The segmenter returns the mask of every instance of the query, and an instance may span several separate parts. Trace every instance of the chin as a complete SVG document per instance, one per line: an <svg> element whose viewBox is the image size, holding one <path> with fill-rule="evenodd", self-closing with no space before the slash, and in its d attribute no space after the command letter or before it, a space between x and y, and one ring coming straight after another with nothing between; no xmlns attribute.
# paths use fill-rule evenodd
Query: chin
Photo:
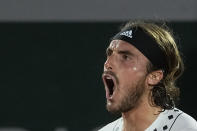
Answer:
<svg viewBox="0 0 197 131"><path fill-rule="evenodd" d="M113 105L108 105L107 103L106 107L107 111L113 114L119 114L117 115L121 114L121 111L117 106Z"/></svg>
<svg viewBox="0 0 197 131"><path fill-rule="evenodd" d="M128 112L132 110L137 106L133 105L125 104L119 105L115 105L115 103L112 103L108 101L106 105L106 107L107 111L113 114L119 114Z"/></svg>

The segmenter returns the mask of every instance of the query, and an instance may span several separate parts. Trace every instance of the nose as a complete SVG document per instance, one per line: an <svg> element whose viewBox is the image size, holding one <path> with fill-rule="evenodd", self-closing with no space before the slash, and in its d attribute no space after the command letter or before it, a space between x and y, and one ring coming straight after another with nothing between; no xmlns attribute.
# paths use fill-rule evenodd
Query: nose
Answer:
<svg viewBox="0 0 197 131"><path fill-rule="evenodd" d="M108 56L108 57L104 64L104 70L108 70L106 71L112 70L112 63L111 56Z"/></svg>

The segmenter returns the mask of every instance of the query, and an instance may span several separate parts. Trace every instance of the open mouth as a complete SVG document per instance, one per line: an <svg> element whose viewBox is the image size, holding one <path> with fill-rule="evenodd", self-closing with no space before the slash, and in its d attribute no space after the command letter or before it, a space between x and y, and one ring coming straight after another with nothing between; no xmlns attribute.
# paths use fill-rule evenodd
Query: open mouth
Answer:
<svg viewBox="0 0 197 131"><path fill-rule="evenodd" d="M111 98L114 92L115 88L115 82L114 78L110 75L103 75L103 81L105 86L106 92L106 96L107 98Z"/></svg>

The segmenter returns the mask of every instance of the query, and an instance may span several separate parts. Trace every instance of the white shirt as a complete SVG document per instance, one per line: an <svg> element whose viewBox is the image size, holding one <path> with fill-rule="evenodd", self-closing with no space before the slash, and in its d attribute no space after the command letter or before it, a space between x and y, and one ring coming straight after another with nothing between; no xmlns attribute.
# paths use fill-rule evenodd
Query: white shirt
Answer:
<svg viewBox="0 0 197 131"><path fill-rule="evenodd" d="M157 118L145 131L197 131L197 124L196 120L187 114L180 110L176 108L172 110L166 110L163 112L161 112ZM107 125L98 131L122 131L123 129L123 121L122 117Z"/></svg>

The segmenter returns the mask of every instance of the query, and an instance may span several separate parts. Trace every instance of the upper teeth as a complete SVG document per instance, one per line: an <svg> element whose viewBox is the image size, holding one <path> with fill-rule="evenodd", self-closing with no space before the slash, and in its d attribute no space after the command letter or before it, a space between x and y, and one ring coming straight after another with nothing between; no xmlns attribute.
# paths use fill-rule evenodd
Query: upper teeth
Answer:
<svg viewBox="0 0 197 131"><path fill-rule="evenodd" d="M107 76L106 79L111 79L111 77Z"/></svg>

